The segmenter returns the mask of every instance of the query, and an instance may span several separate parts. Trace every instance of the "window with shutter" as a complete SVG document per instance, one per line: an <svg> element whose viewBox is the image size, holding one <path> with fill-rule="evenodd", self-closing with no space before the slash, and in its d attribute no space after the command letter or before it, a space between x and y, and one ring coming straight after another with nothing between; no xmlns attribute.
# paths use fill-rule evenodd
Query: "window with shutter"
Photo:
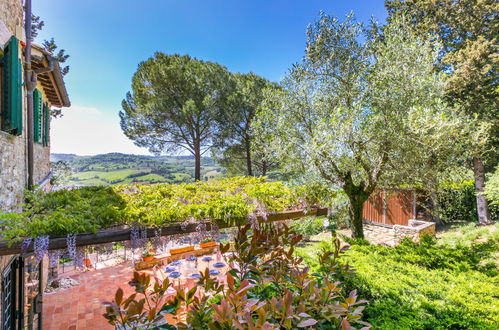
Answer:
<svg viewBox="0 0 499 330"><path fill-rule="evenodd" d="M33 103L34 125L34 142L42 143L42 133L43 125L42 120L43 112L42 114L43 109L42 104L42 96L41 92L37 89L35 89L33 93Z"/></svg>
<svg viewBox="0 0 499 330"><path fill-rule="evenodd" d="M48 104L46 103L44 103L43 108L44 128L43 133L44 131L43 138L43 142L44 146L48 146L49 145L50 129L50 109Z"/></svg>
<svg viewBox="0 0 499 330"><path fill-rule="evenodd" d="M19 58L19 42L17 38L12 37L4 48L4 52L2 62L3 63L2 100L2 122L1 129L15 135L20 135L22 131L22 64Z"/></svg>

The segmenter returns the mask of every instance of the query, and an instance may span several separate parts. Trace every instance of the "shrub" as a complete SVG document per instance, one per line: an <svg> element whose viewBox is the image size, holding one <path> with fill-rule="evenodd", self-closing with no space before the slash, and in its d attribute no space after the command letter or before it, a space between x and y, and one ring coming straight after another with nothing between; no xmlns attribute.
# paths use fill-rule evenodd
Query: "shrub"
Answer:
<svg viewBox="0 0 499 330"><path fill-rule="evenodd" d="M298 191L280 182L266 182L264 178L244 177L181 184L128 185L109 187L99 186L57 191L44 194L40 192L34 193L26 192L27 203L22 205L23 211L18 213L0 214L0 232L5 240L12 242L28 237L37 237L43 235L65 235L71 233L95 232L100 229L118 224L136 224L152 227L179 221L208 219L217 220L229 224L244 223L251 213L279 212L299 206L299 200L303 199Z"/></svg>
<svg viewBox="0 0 499 330"><path fill-rule="evenodd" d="M480 239L460 244L465 236L458 232L455 237L455 244L438 244L434 238L425 236L419 244L406 239L395 248L364 244L357 245L355 240L342 259L356 269L353 275L343 272L337 273L347 291L355 288L361 296L366 297L370 302L364 311L366 319L374 328L385 329L495 329L499 321L499 300L497 296L499 289L498 273L495 265L485 262L489 258L493 258L498 249L498 243L493 234L487 236L490 240L484 240L482 235ZM299 255L322 248L330 248L330 243L323 242L299 251ZM305 260L315 271L321 268L320 260L309 256Z"/></svg>
<svg viewBox="0 0 499 330"><path fill-rule="evenodd" d="M176 295L168 299L166 292L172 286L168 278L160 280L158 276L154 278L146 274L135 273L133 283L136 293L125 299L122 288L118 290L113 301L106 304L106 311L104 315L110 323L118 328L152 328L159 323L165 322L164 314L170 314L175 321L175 325L163 325L162 328L197 329L289 329L304 328L325 329L351 329L350 324L370 325L361 320L365 301L358 300L355 290L344 296L338 282L334 280L338 272L345 271L337 262L342 250L337 240L333 250L325 250L321 255L321 268L317 274L310 274L308 267L303 267L301 258L294 256L294 247L302 238L286 227L275 227L271 225L263 225L259 228L240 227L234 242L235 252L225 261L230 265L238 265L227 272L225 285L209 275L208 269L202 273L198 285L189 290L176 289ZM229 250L229 245L221 245L220 249L223 254Z"/></svg>
<svg viewBox="0 0 499 330"><path fill-rule="evenodd" d="M122 221L125 204L124 200L109 187L83 187L75 190L60 190L43 195L43 192L26 192L25 196L28 201L23 207L23 211L19 213L0 214L0 231L3 235L3 239L11 243L27 237L36 237L44 235L64 235L70 233L76 233L95 232L99 229Z"/></svg>
<svg viewBox="0 0 499 330"><path fill-rule="evenodd" d="M497 166L493 174L491 174L486 183L485 190L485 194L489 202L492 207L499 208L499 166Z"/></svg>
<svg viewBox="0 0 499 330"><path fill-rule="evenodd" d="M337 194L332 199L330 204L329 213L329 218L330 224L335 224L337 228L345 228L350 227L349 205L349 201L345 194L342 192Z"/></svg>
<svg viewBox="0 0 499 330"><path fill-rule="evenodd" d="M297 234L302 235L304 240L309 240L311 236L318 234L322 232L324 228L324 217L308 217L308 218L297 220L292 223L291 227Z"/></svg>
<svg viewBox="0 0 499 330"><path fill-rule="evenodd" d="M471 180L458 183L448 184L444 185L438 195L439 208L441 219L447 222L450 221L461 220L477 222L478 221L476 201L475 188L474 181ZM499 219L499 206L492 204L489 208L491 219L495 220ZM489 186L493 186L493 182L492 184Z"/></svg>

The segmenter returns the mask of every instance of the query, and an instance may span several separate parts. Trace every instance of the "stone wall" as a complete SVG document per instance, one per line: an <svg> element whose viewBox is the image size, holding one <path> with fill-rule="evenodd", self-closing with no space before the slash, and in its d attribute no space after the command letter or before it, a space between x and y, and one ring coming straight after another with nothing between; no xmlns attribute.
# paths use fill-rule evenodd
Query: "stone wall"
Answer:
<svg viewBox="0 0 499 330"><path fill-rule="evenodd" d="M436 226L435 223L426 221L416 220L409 220L408 226L403 226L397 225L393 226L394 234L397 241L400 242L402 239L407 237L411 239L416 242L419 242L421 236L425 234L430 235L435 235Z"/></svg>
<svg viewBox="0 0 499 330"><path fill-rule="evenodd" d="M47 176L51 170L50 155L50 148L38 143L35 143L34 148L34 165L35 163L34 172L34 180L35 184L40 184ZM44 189L48 188L44 185Z"/></svg>
<svg viewBox="0 0 499 330"><path fill-rule="evenodd" d="M17 205L22 202L23 191L26 186L26 179L27 175L26 168L26 142L24 136L13 136L0 130L0 210L5 211L15 210L16 206Z"/></svg>
<svg viewBox="0 0 499 330"><path fill-rule="evenodd" d="M27 164L26 121L27 113L25 105L25 89L23 95L23 131L21 135L16 136L0 131L0 212L16 211L18 204L22 202L23 196L23 192L26 187L27 181ZM21 0L0 0L0 47L9 40L11 35L16 35L19 39L23 39L23 9ZM46 177L50 170L50 149L41 145L35 144L34 151L34 178L36 184ZM15 256L2 256L0 259L0 281L5 268ZM0 299L0 310L2 308Z"/></svg>
<svg viewBox="0 0 499 330"><path fill-rule="evenodd" d="M423 234L435 235L435 223L426 221L416 220L409 220L408 226L397 225L391 226L372 223L368 222L364 223L364 233L366 240L374 244L390 246L398 245L402 239L409 238L417 243Z"/></svg>
<svg viewBox="0 0 499 330"><path fill-rule="evenodd" d="M23 23L23 13L22 0L0 0L0 19L5 23L6 27L10 30L12 34L15 34L16 27L21 27L22 29Z"/></svg>
<svg viewBox="0 0 499 330"><path fill-rule="evenodd" d="M27 116L26 101L26 90L23 90L23 131L21 135L16 136L0 131L0 211L15 211L18 204L22 202L22 194L27 185L27 133L26 129L27 125L26 120ZM21 39L23 26L23 9L21 0L0 0L0 27L1 41L5 42L9 40L11 35L15 35ZM35 143L34 148L34 183L38 184L47 177L50 171L50 147L45 147L41 144Z"/></svg>

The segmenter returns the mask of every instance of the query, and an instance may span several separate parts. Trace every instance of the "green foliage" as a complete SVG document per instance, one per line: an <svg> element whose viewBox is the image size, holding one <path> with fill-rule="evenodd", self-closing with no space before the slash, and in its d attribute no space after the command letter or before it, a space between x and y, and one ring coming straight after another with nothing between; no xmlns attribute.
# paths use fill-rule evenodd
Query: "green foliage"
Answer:
<svg viewBox="0 0 499 330"><path fill-rule="evenodd" d="M350 219L349 210L348 212L349 203L348 199L346 195L339 192L331 201L329 208L329 220L330 224L334 224L338 228L345 228L350 227L351 222Z"/></svg>
<svg viewBox="0 0 499 330"><path fill-rule="evenodd" d="M497 262L494 256L499 246L499 241L496 228L491 227L487 228L468 225L446 236L437 242L435 238L427 236L419 244L406 239L395 248L353 243L343 259L355 269L354 275L340 273L340 280L346 285L346 289L356 288L361 296L366 297L370 302L363 313L374 328L385 329L495 329L499 319L499 301L496 294L499 289ZM321 266L316 258L307 257L307 261L315 270ZM320 244L305 248L309 252L319 249ZM321 242L322 246L329 246L329 243Z"/></svg>
<svg viewBox="0 0 499 330"><path fill-rule="evenodd" d="M469 115L478 114L481 119L495 124L495 132L498 133L497 127L498 115L498 101L497 76L497 65L499 61L497 54L497 14L499 7L497 1L491 0L478 1L474 0L438 1L428 0L386 0L386 5L391 18L401 14L408 15L417 31L424 35L431 33L438 36L443 44L442 55L436 63L439 69L446 72L449 76L449 83L447 87L447 92L450 100L461 105Z"/></svg>
<svg viewBox="0 0 499 330"><path fill-rule="evenodd" d="M180 150L185 150L195 156L195 167L194 176L195 180L200 180L200 157L212 145L217 133L216 121L227 108L227 99L233 88L232 78L226 68L216 63L197 60L189 56L169 55L157 51L153 57L139 64L138 68L132 79L132 92L128 92L122 103L123 110L120 111L121 127L125 135L141 147L146 147L155 154L170 153Z"/></svg>
<svg viewBox="0 0 499 330"><path fill-rule="evenodd" d="M450 184L443 184L442 187L438 193L439 214L442 220L447 221L465 220L466 221L478 221L477 208L477 204L475 192L475 185L473 180ZM493 221L499 219L499 206L492 204L489 207L490 217ZM489 186L493 187L493 183Z"/></svg>
<svg viewBox="0 0 499 330"><path fill-rule="evenodd" d="M302 236L304 240L309 240L311 236L321 233L324 229L324 217L311 217L303 219L297 220L292 223L291 228L298 234Z"/></svg>
<svg viewBox="0 0 499 330"><path fill-rule="evenodd" d="M139 185L119 186L115 188L127 202L126 213L130 222L138 222L148 225L159 225L174 221L182 221L190 219L217 219L231 223L244 221L249 214L255 211L274 212L286 210L297 204L298 200L292 189L279 182L265 182L265 178L236 177L234 178L175 185L164 184L154 185Z"/></svg>
<svg viewBox="0 0 499 330"><path fill-rule="evenodd" d="M40 192L26 192L25 197L27 201L22 212L16 213L0 214L0 230L4 237L2 239L11 243L26 237L35 237L43 235L65 235L69 233L84 233L88 232L95 233L98 229L103 228L122 221L125 202L113 189L104 187L84 187L77 189L56 191L44 195Z"/></svg>
<svg viewBox="0 0 499 330"><path fill-rule="evenodd" d="M442 189L438 193L439 214L443 221L448 221L464 220L467 221L476 221L478 220L476 208L476 202L474 181L467 181L456 184L451 184L443 185Z"/></svg>
<svg viewBox="0 0 499 330"><path fill-rule="evenodd" d="M495 206L497 210L498 209L499 209L499 166L497 166L493 174L491 174L486 183L485 190L485 195L487 198L489 202L491 207ZM498 211L499 214L499 210Z"/></svg>
<svg viewBox="0 0 499 330"><path fill-rule="evenodd" d="M425 0L386 0L385 4L389 13L388 21L403 15L410 20L415 31L420 35L438 37L443 47L435 63L435 69L446 74L445 99L457 109L463 122L471 121L470 134L460 139L452 139L453 143L465 143L469 144L462 152L461 158L472 158L474 162L467 162L468 166L473 164L474 176L481 182L485 181L483 166L494 167L498 164L497 150L499 139L499 102L498 73L499 61L497 40L499 3L494 0L447 0L443 1ZM480 182L476 188L478 203L479 221L483 223L490 221L487 212L487 202L483 196L482 184Z"/></svg>
<svg viewBox="0 0 499 330"><path fill-rule="evenodd" d="M235 87L228 99L229 106L226 111L222 111L218 120L220 127L216 141L217 151L214 153L222 166L227 169L231 175L245 175L266 176L267 172L275 168L275 162L267 158L263 149L254 141L260 137L253 132L252 128L253 120L264 98L264 90L269 89L276 88L275 84L253 73L244 74L236 73L231 75L234 79Z"/></svg>
<svg viewBox="0 0 499 330"><path fill-rule="evenodd" d="M440 159L442 153L450 148L447 141L461 132L460 122L456 120L442 100L445 84L443 75L434 73L434 64L438 56L438 46L428 39L416 36L407 20L395 19L381 31L374 22L368 29L350 14L342 22L334 17L321 13L319 17L307 30L307 47L302 61L294 65L282 83L282 90L269 92L262 111L258 115L255 127L273 128L268 148L278 156L280 161L289 171L304 172L315 172L330 184L342 188L349 200L349 207L353 236L362 237L362 205L376 188L385 182L398 183L417 173L415 167L424 167L434 159Z"/></svg>
<svg viewBox="0 0 499 330"><path fill-rule="evenodd" d="M76 189L51 192L44 195L40 192L34 193L27 192L26 197L28 201L24 206L23 212L0 215L1 231L5 240L13 241L43 235L65 235L69 233L95 232L99 229L118 224L139 224L147 226L158 226L174 222L209 219L216 220L231 224L245 222L251 213L261 213L278 212L291 209L303 203L299 193L281 182L266 182L265 178L243 177L237 177L228 179L182 184L134 185L126 185L110 187L84 187Z"/></svg>
<svg viewBox="0 0 499 330"><path fill-rule="evenodd" d="M358 299L356 290L344 295L340 287L340 283L334 280L338 273L347 271L345 267L341 267L338 261L344 250L337 239L331 249L325 249L320 256L322 267L316 274L310 274L308 267L303 267L303 259L294 255L295 246L300 242L301 237L285 226L277 227L267 223L259 228L252 228L248 225L239 228L233 245L235 250L225 259L228 265L239 265L226 273L226 284L210 276L208 267L201 275L201 279L190 291L180 287L172 297L165 294L172 285L168 278L162 279L158 276L135 273L132 284L137 292L126 298L121 288L117 290L114 300L106 304L106 311L104 315L110 324L118 327L155 328L167 313L176 323L162 326L167 329L292 329L300 328L317 329L352 329L351 324L370 325L362 320L362 314L366 301ZM230 245L220 245L220 251L224 254L229 251Z"/></svg>

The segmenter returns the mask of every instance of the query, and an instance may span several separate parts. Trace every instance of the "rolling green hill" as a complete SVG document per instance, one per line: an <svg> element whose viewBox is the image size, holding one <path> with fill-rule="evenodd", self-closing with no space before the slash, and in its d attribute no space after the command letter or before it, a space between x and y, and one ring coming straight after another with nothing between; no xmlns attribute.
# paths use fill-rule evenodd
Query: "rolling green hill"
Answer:
<svg viewBox="0 0 499 330"><path fill-rule="evenodd" d="M146 183L176 183L189 182L193 181L194 167L194 158L189 156L151 156L133 155L117 153L111 153L102 155L88 156L80 156L72 154L52 154L51 157L57 176L61 176L59 181L63 184L86 185L109 185L131 183L135 182ZM202 158L202 178L206 180L222 176L222 170L211 158ZM61 174L57 169L65 166L66 163L71 169L71 173Z"/></svg>

